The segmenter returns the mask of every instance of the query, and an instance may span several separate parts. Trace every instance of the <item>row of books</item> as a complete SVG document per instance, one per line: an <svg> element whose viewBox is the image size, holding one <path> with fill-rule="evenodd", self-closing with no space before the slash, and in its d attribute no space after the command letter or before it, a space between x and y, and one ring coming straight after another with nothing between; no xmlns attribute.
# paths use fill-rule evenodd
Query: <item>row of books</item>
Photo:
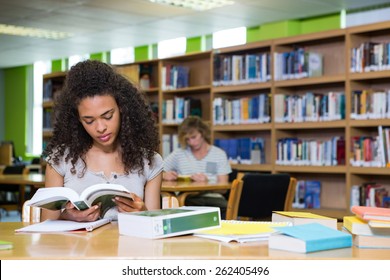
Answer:
<svg viewBox="0 0 390 280"><path fill-rule="evenodd" d="M63 82L61 81L57 81L53 79L47 79L49 80L45 80L43 84L43 102L48 101L52 101L54 100L57 93L60 92L61 89L63 85Z"/></svg>
<svg viewBox="0 0 390 280"><path fill-rule="evenodd" d="M390 208L390 197L389 195L390 191L390 187L374 182L366 182L359 185L353 185L351 188L351 196L350 201L351 207L356 206L366 206L377 207Z"/></svg>
<svg viewBox="0 0 390 280"><path fill-rule="evenodd" d="M54 112L52 108L45 108L43 111L43 116L42 114L43 122L43 126L42 126L44 131L53 129L54 121L55 121Z"/></svg>
<svg viewBox="0 0 390 280"><path fill-rule="evenodd" d="M235 164L262 164L266 162L265 151L265 140L260 137L242 137L244 138L222 139L215 139L214 144L224 150L226 153L230 163Z"/></svg>
<svg viewBox="0 0 390 280"><path fill-rule="evenodd" d="M358 72L365 72L386 70L390 69L390 42L376 42L368 41L362 43L357 47L351 49L351 67L350 71L353 73Z"/></svg>
<svg viewBox="0 0 390 280"><path fill-rule="evenodd" d="M390 249L390 209L388 208L367 206L354 206L350 209L354 216L345 216L343 220L343 231L344 231L352 235L354 245L360 248L385 249Z"/></svg>
<svg viewBox="0 0 390 280"><path fill-rule="evenodd" d="M191 115L196 116L202 117L202 107L201 100L189 97L179 97L177 96L173 99L169 99L163 100L162 107L162 115L163 123L168 124L178 124L182 122L185 118Z"/></svg>
<svg viewBox="0 0 390 280"><path fill-rule="evenodd" d="M333 166L345 164L345 140L341 137L336 136L326 140L318 140L294 138L282 138L277 141L277 157L276 164L283 165L295 165L302 166L306 165L321 166Z"/></svg>
<svg viewBox="0 0 390 280"><path fill-rule="evenodd" d="M275 122L279 123L306 122L328 121L345 119L345 96L344 92L331 92L324 94L318 94L310 92L300 95L275 94Z"/></svg>
<svg viewBox="0 0 390 280"><path fill-rule="evenodd" d="M178 139L178 135L176 134L163 134L162 137L162 156L164 159L172 152L176 149L180 147L180 145Z"/></svg>
<svg viewBox="0 0 390 280"><path fill-rule="evenodd" d="M308 77L318 77L323 75L323 55L319 53L306 51L305 48L299 47L292 51L279 53L277 51L274 55L274 70L275 80L283 80L296 79Z"/></svg>
<svg viewBox="0 0 390 280"><path fill-rule="evenodd" d="M356 90L352 91L351 113L350 115L351 119L361 120L366 119L379 119L390 118L390 90L374 90L366 89L364 90Z"/></svg>
<svg viewBox="0 0 390 280"><path fill-rule="evenodd" d="M167 64L163 66L161 72L162 82L161 86L163 90L172 90L182 88L189 87L189 81L190 69L188 66L178 65Z"/></svg>
<svg viewBox="0 0 390 280"><path fill-rule="evenodd" d="M314 208L317 209L321 207L321 182L317 180L299 180L296 185L295 195L294 200L292 204L293 208L302 209L310 209Z"/></svg>
<svg viewBox="0 0 390 280"><path fill-rule="evenodd" d="M214 56L213 64L214 70L213 85L216 86L232 85L265 82L271 80L270 61L270 52L264 53L245 54L241 55L237 54L233 55L218 55Z"/></svg>
<svg viewBox="0 0 390 280"><path fill-rule="evenodd" d="M237 124L258 123L266 123L270 122L271 111L270 106L271 103L269 94L264 93L251 97L245 97L233 99L226 98L222 97L218 97L213 100L213 118L214 124L221 125Z"/></svg>
<svg viewBox="0 0 390 280"><path fill-rule="evenodd" d="M351 143L352 153L353 157L350 160L350 165L358 167L381 167L386 166L382 162L381 158L381 154L379 136L352 136L351 139Z"/></svg>

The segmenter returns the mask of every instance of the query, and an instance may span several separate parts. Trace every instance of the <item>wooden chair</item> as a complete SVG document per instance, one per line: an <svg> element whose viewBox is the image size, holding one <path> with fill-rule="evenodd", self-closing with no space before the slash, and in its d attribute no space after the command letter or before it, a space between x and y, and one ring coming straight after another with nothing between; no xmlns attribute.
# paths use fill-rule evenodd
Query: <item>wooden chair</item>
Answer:
<svg viewBox="0 0 390 280"><path fill-rule="evenodd" d="M225 219L228 220L232 220L237 218L239 204L243 185L243 181L240 179L234 179L231 186L230 192L228 198L226 213L226 215Z"/></svg>
<svg viewBox="0 0 390 280"><path fill-rule="evenodd" d="M252 173L247 173L242 177L243 184L240 198L238 204L238 208L237 215L232 215L228 218L234 219L265 220L270 220L272 215L272 211L290 211L292 207L292 202L294 198L296 183L297 183L296 179L287 174L274 174Z"/></svg>
<svg viewBox="0 0 390 280"><path fill-rule="evenodd" d="M25 186L16 185L10 184L0 184L0 208L8 214L8 211L20 211L21 213L25 195ZM9 165L2 170L2 174L18 174L27 175L30 171L23 165ZM1 218L1 213L0 216Z"/></svg>
<svg viewBox="0 0 390 280"><path fill-rule="evenodd" d="M169 193L165 192L161 192L162 203L161 208L162 206L162 209L172 208L176 208L179 207L179 202L177 198L173 195Z"/></svg>
<svg viewBox="0 0 390 280"><path fill-rule="evenodd" d="M41 209L37 207L32 207L28 205L29 200L26 200L23 205L22 212L22 222L28 222L35 223L40 222L41 213Z"/></svg>

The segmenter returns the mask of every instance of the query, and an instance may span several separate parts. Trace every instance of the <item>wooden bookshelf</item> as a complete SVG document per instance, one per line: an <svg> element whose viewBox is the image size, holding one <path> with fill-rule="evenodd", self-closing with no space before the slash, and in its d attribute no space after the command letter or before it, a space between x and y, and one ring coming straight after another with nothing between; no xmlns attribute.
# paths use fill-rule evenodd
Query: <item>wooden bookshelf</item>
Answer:
<svg viewBox="0 0 390 280"><path fill-rule="evenodd" d="M308 34L258 42L232 47L168 58L140 62L124 65L117 65L117 67L128 67L148 63L152 66L151 87L144 90L150 101L158 104L158 125L161 143L161 150L163 149L162 138L163 134L176 134L179 122L164 122L163 102L180 97L201 99L202 119L212 125L212 139L228 139L244 137L262 137L265 141L265 162L261 164L232 164L232 167L241 171L255 171L271 173L288 173L300 180L320 180L322 184L321 209L294 209L301 211L307 211L339 218L352 213L349 211L351 186L371 180L388 185L390 169L385 167L355 167L350 164L351 154L351 136L376 135L378 126L390 126L390 118L359 120L351 119L352 91L363 89L379 89L390 90L390 68L377 71L351 73L352 49L365 42L390 42L390 21L386 22L336 30ZM332 92L341 92L345 94L344 119L327 121L275 122L275 96L279 94L302 96L308 92L312 92L322 95ZM277 140L285 137L325 140L331 137L340 137L345 139L345 157L342 164L325 166L277 164ZM214 124L213 101L217 98L233 99L250 98L259 94L267 94L270 98L270 112L271 118L269 122L229 124ZM255 54L269 54L268 68L270 72L270 79L254 82L237 81L221 85L215 78L221 78L216 69L222 60L217 59L233 56L257 55ZM275 54L292 51L299 46L307 51L321 54L323 60L322 75L302 78L281 79L275 80L274 73L278 70L275 64ZM166 82L163 69L168 65L183 66L189 69L188 83L185 87L169 88L163 86Z"/></svg>
<svg viewBox="0 0 390 280"><path fill-rule="evenodd" d="M52 136L54 120L54 111L53 113L54 105L54 101L56 96L62 88L65 78L67 72L52 72L54 73L45 74L43 77L43 100L42 104L43 122L43 130L42 134L43 144L43 149Z"/></svg>

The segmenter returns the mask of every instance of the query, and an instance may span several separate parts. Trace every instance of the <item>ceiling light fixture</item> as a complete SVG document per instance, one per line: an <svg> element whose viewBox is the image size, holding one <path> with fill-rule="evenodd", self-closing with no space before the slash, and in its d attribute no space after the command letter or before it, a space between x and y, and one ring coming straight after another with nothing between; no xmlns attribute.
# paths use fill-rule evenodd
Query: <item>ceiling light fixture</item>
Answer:
<svg viewBox="0 0 390 280"><path fill-rule="evenodd" d="M42 29L27 27L10 25L4 24L0 24L0 34L3 34L16 36L33 37L47 39L58 40L67 38L73 36L73 34L71 33L57 31Z"/></svg>
<svg viewBox="0 0 390 280"><path fill-rule="evenodd" d="M195 10L199 10L201 11L215 8L234 4L234 1L226 0L148 0L151 2L160 4L169 5L177 7L188 8Z"/></svg>

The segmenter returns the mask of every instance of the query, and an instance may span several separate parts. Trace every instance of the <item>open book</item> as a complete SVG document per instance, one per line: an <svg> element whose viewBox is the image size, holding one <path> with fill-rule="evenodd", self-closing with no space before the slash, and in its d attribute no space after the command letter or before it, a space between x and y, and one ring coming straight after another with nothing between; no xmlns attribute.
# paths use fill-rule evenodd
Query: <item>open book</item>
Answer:
<svg viewBox="0 0 390 280"><path fill-rule="evenodd" d="M196 232L194 236L226 242L236 242L243 243L248 242L268 240L268 239L272 233L277 231L272 227L278 227L291 226L292 224L288 222L279 222L257 221L246 221L226 220L222 220L220 228Z"/></svg>
<svg viewBox="0 0 390 280"><path fill-rule="evenodd" d="M116 184L95 184L85 189L80 195L72 189L65 187L59 187L39 188L27 204L30 206L43 208L51 210L59 210L65 207L65 204L69 201L79 210L84 210L101 202L101 217L103 217L107 210L115 206L115 203L111 200L116 196L126 197L133 199L133 194L127 190L124 186Z"/></svg>

